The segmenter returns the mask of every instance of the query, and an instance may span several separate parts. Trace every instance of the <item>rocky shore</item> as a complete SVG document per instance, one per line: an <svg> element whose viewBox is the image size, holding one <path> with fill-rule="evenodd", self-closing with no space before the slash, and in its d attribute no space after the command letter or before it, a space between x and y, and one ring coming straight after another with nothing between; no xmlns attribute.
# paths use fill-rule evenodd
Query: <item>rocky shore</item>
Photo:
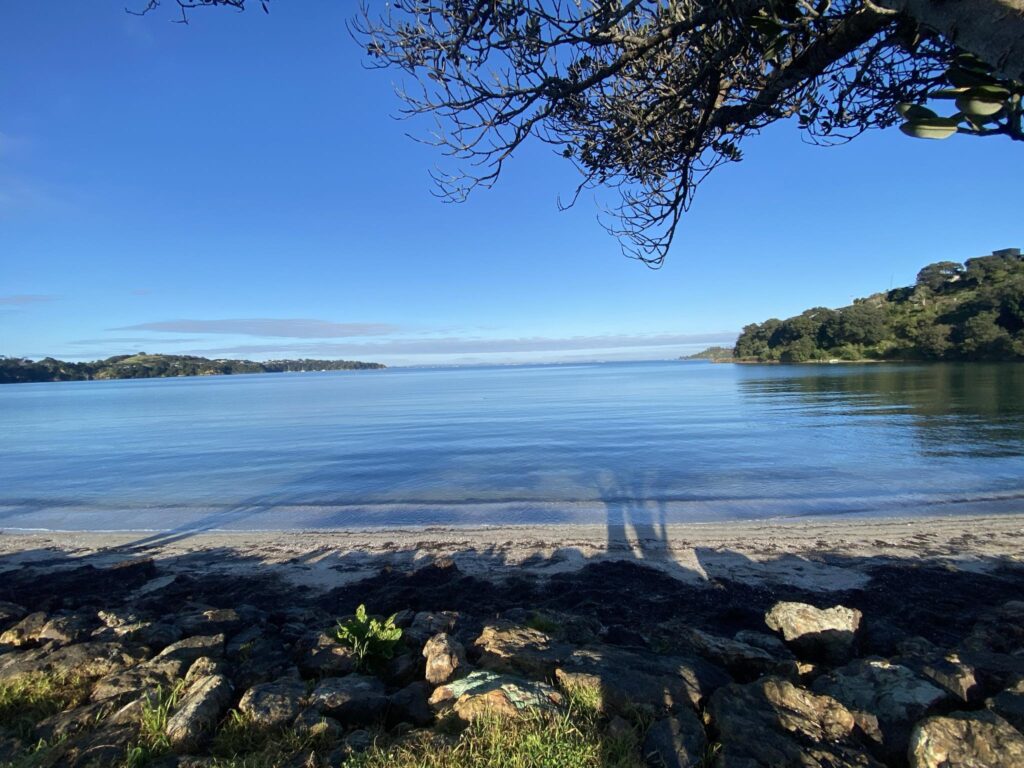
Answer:
<svg viewBox="0 0 1024 768"><path fill-rule="evenodd" d="M296 584L269 567L242 572L170 569L159 559L135 557L118 562L85 559L55 570L36 557L0 575L0 766L401 766L468 765L716 766L720 768L878 766L936 768L1024 766L1024 568L1010 559L966 569L947 562L892 558L861 565L864 579L827 594L801 585L715 578L695 584L636 561L595 561L575 570L542 574L516 569L490 574L470 573L449 557L399 568L384 562L371 576L326 590ZM336 632L362 603L382 619L392 615L401 635L385 653L363 655ZM515 747L509 739L520 739L532 758L515 763L497 758Z"/></svg>

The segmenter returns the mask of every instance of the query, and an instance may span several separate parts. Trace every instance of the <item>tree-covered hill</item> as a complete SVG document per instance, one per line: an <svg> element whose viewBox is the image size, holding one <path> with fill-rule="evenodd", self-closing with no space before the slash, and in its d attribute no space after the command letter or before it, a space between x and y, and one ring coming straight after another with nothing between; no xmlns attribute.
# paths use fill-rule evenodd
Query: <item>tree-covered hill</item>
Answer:
<svg viewBox="0 0 1024 768"><path fill-rule="evenodd" d="M875 359L970 360L1024 360L1024 260L1019 249L1004 249L982 257L968 259L965 263L937 262L920 270L915 285L875 294L840 309L817 307L782 321L774 318L745 327L735 345L734 359L792 362Z"/></svg>
<svg viewBox="0 0 1024 768"><path fill-rule="evenodd" d="M47 358L37 361L20 358L0 357L0 384L9 383L165 377L308 371L372 369L385 368L383 364L341 360L276 360L263 362L223 359L213 360L195 356L138 354L115 356L100 361L76 363Z"/></svg>

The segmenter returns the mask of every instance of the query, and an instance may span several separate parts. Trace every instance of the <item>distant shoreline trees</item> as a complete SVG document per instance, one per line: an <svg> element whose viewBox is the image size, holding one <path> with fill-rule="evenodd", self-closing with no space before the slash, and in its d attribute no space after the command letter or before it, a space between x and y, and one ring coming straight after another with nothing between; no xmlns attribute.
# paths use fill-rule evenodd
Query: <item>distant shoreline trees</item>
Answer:
<svg viewBox="0 0 1024 768"><path fill-rule="evenodd" d="M0 357L0 384L13 383L149 378L335 370L368 370L386 368L383 364L357 361L300 359L259 362L227 359L209 359L197 356L155 355L141 353L134 355L122 355L91 362L67 362L48 357L37 361L12 357Z"/></svg>
<svg viewBox="0 0 1024 768"><path fill-rule="evenodd" d="M838 309L817 307L785 320L775 318L745 326L734 347L734 360L801 362L876 359L969 360L1024 360L1024 260L1019 249L1004 249L991 255L967 260L964 264L946 261L925 266L918 274L914 285L858 299L850 306Z"/></svg>

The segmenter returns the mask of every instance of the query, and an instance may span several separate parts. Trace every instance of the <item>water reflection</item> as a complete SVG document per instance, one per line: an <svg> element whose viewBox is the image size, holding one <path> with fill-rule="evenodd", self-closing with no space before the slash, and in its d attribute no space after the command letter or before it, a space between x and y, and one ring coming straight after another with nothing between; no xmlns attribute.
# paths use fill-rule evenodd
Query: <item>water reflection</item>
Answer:
<svg viewBox="0 0 1024 768"><path fill-rule="evenodd" d="M750 367L738 383L739 391L748 399L760 405L772 404L776 408L792 408L835 418L892 420L910 427L922 453L934 456L1024 457L1024 365L1010 364L945 364L904 366L876 365L852 367L842 366Z"/></svg>

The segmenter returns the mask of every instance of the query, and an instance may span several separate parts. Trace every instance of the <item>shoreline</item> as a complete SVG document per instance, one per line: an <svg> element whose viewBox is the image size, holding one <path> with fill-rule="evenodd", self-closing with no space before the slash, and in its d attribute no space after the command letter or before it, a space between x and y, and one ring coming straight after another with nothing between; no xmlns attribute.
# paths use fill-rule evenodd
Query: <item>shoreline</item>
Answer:
<svg viewBox="0 0 1024 768"><path fill-rule="evenodd" d="M755 584L786 584L822 592L856 588L867 582L870 568L885 562L938 563L964 570L982 572L1006 565L1024 563L1024 511L990 516L955 515L920 517L839 519L831 517L773 520L674 524L666 526L535 525L395 527L358 530L258 531L98 532L14 531L0 527L0 573L25 566L54 571L90 564L101 567L148 558L173 572L217 571L243 574L271 570L293 584L326 590L373 575L383 568L409 569L440 560L452 560L465 572L484 577L521 572L544 576L576 571L593 562L630 561L654 567L685 582L698 583L724 578Z"/></svg>

